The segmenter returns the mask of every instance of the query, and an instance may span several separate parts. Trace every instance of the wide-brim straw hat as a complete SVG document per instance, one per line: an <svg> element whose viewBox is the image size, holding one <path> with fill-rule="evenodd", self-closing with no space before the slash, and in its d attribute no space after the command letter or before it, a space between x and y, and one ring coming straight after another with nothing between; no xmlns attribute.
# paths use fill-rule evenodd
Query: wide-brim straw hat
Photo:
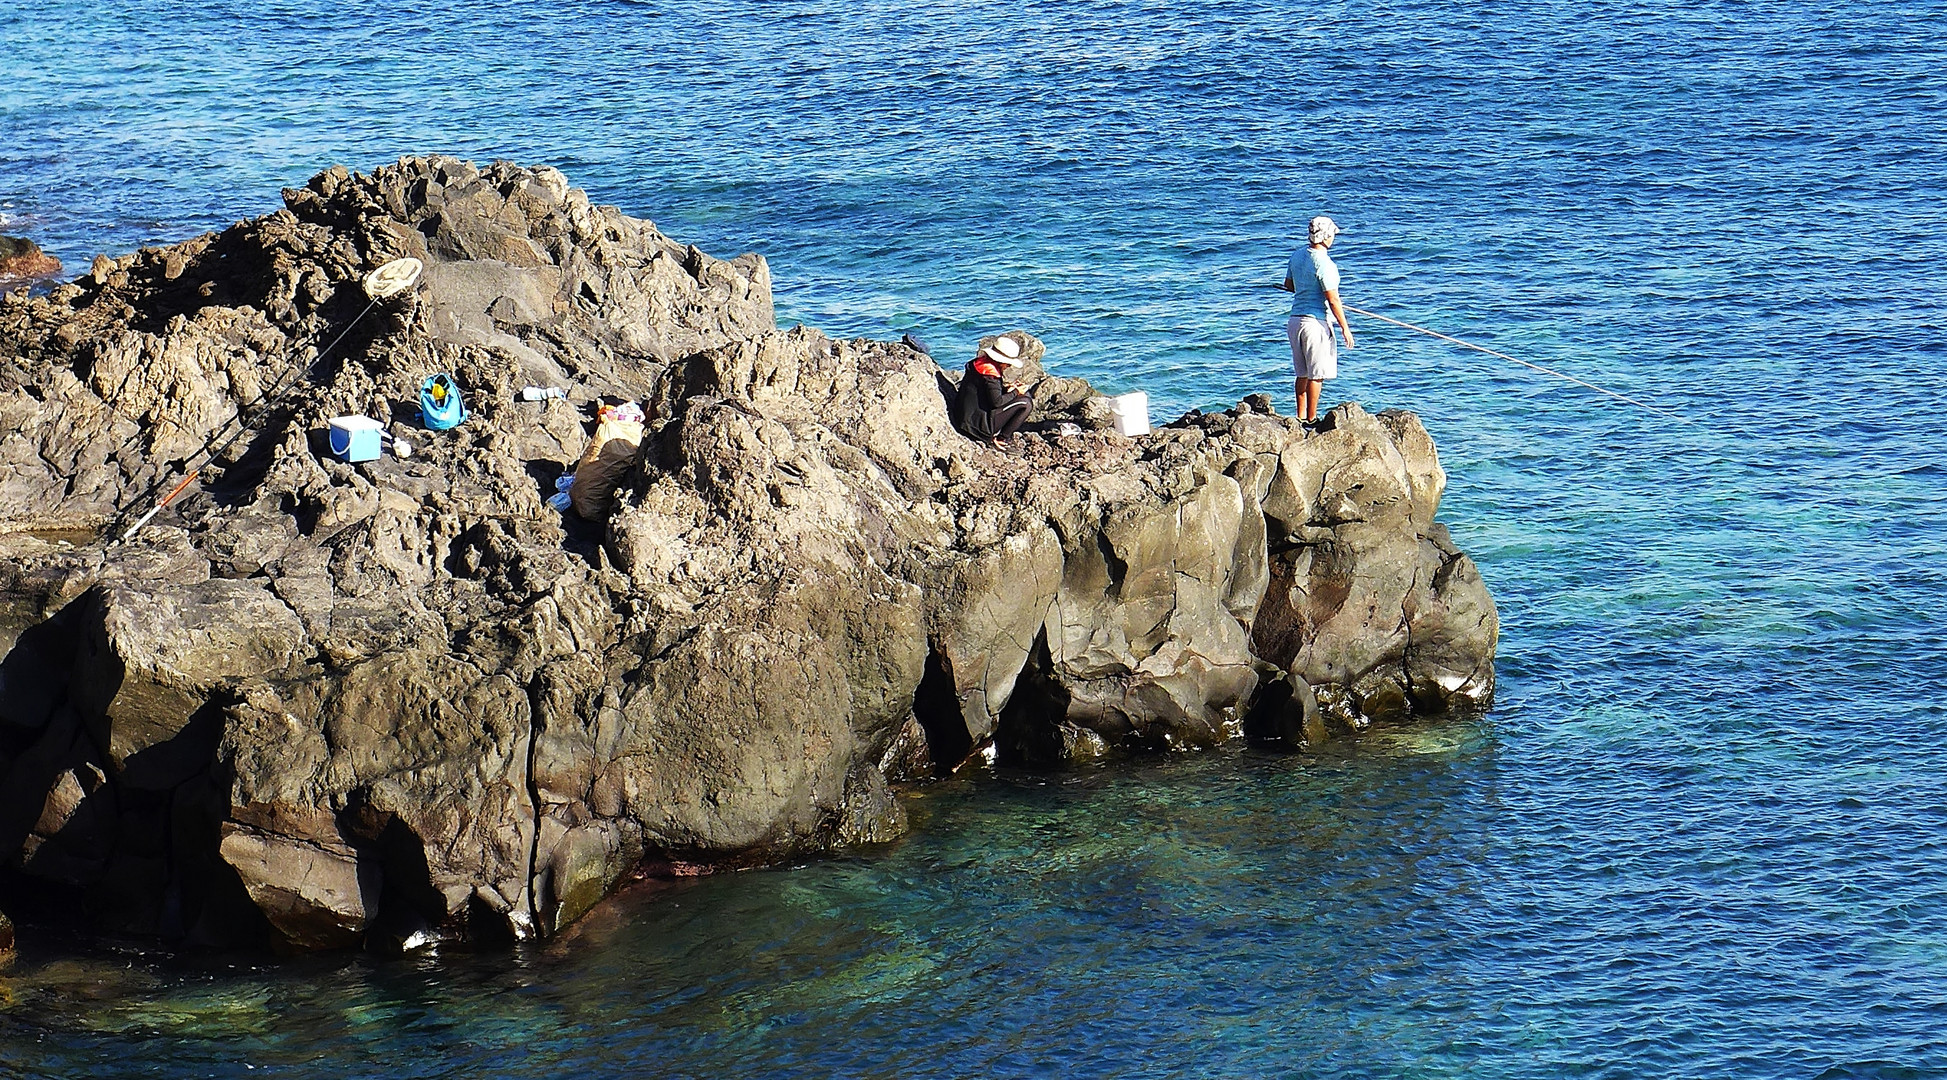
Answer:
<svg viewBox="0 0 1947 1080"><path fill-rule="evenodd" d="M999 364L1006 366L1015 366L1021 362L1021 349L1019 344L1010 337L1003 336L996 339L993 343L982 350L982 355Z"/></svg>

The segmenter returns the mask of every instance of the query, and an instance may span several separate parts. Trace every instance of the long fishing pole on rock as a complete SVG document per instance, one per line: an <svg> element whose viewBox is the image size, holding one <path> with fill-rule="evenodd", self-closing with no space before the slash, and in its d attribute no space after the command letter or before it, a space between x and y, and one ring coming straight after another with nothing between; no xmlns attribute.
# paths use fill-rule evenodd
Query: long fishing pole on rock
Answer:
<svg viewBox="0 0 1947 1080"><path fill-rule="evenodd" d="M366 275L362 282L362 291L368 296L368 303L310 363L294 362L288 366L272 387L250 403L238 409L237 413L213 432L201 447L181 461L185 467L201 458L201 463L189 468L179 481L150 509L118 538L117 543L126 543L188 488L206 467L230 448L251 426L251 418L274 404L297 385L293 377L314 371L349 334L380 302L404 291L417 280L424 266L419 259L408 257L388 262ZM159 480L119 512L118 519L155 493L163 482Z"/></svg>

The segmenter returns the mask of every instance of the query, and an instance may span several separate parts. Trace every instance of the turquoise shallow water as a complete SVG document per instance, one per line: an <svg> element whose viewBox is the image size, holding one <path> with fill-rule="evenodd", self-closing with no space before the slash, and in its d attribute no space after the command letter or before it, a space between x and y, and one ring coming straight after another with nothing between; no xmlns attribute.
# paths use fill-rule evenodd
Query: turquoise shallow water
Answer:
<svg viewBox="0 0 1947 1080"><path fill-rule="evenodd" d="M1443 517L1481 565L1502 612L1501 706L1478 724L1388 733L1315 757L1228 752L1052 778L973 774L919 796L916 836L888 851L624 897L567 942L516 955L251 965L30 949L0 1014L0 1075L554 1076L566 1069L668 1076L1947 1076L1947 615L1947 451L1943 451L1947 5L1404 3L1281 11L1241 3L805 4L792 12L721 3L250 5L46 1L0 13L0 230L33 236L71 265L257 215L318 169L432 151L557 165L593 194L722 256L754 248L771 258L781 321L886 338L911 329L951 362L981 333L1020 325L1045 338L1057 369L1152 395L1160 416L1266 389L1289 401L1281 296L1268 290L1311 213L1335 215L1347 301L1541 363L1694 418L1677 424L1502 362L1366 320L1327 398L1420 412L1451 476Z"/></svg>

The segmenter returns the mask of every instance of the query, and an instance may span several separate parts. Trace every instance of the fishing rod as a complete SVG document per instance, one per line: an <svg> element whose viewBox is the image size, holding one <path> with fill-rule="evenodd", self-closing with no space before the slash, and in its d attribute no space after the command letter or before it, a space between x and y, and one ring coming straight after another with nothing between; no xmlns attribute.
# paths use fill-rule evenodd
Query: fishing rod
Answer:
<svg viewBox="0 0 1947 1080"><path fill-rule="evenodd" d="M275 402L296 385L293 376L314 371L378 303L410 287L419 277L423 264L416 258L407 257L391 261L370 272L362 281L362 289L368 297L368 304L308 365L293 364L286 368L272 388L244 407L209 436L203 446L183 460L184 465L203 457L202 463L191 469L146 513L121 535L116 544L127 543L158 514L167 507L196 480L203 468L227 451L250 428L249 417ZM129 505L130 509L154 493L163 483L159 480ZM216 442L234 423L238 427L220 443Z"/></svg>

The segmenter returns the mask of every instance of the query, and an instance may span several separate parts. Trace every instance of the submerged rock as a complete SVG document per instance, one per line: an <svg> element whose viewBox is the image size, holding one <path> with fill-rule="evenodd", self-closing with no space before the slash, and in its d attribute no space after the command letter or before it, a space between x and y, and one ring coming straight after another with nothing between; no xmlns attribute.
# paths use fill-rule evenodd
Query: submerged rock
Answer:
<svg viewBox="0 0 1947 1080"><path fill-rule="evenodd" d="M121 929L198 942L405 949L444 937L490 942L547 934L576 919L637 865L749 865L901 835L905 815L888 785L948 772L990 745L1006 760L1035 767L1234 738L1261 684L1300 685L1345 720L1480 707L1492 697L1496 614L1478 573L1434 519L1446 477L1417 418L1342 405L1312 434L1255 400L1130 439L1115 435L1092 387L1040 369L1041 342L1018 330L1039 404L1029 433L1000 448L963 439L946 420L952 376L911 345L775 329L764 259L716 260L581 194L556 171L428 157L358 175L333 168L285 195L285 210L192 241L109 260L47 296L0 303L0 853L12 854L0 894ZM542 501L582 450L600 399L641 401L650 421L607 523L565 518ZM416 452L351 465L320 454L326 418L374 415ZM244 413L249 435L220 445L187 494L126 545L89 537L118 534ZM448 432L420 431L408 402L436 371L452 372L473 416ZM405 255L427 263L418 287L368 310L359 277ZM520 400L523 386L564 387L565 399Z"/></svg>

